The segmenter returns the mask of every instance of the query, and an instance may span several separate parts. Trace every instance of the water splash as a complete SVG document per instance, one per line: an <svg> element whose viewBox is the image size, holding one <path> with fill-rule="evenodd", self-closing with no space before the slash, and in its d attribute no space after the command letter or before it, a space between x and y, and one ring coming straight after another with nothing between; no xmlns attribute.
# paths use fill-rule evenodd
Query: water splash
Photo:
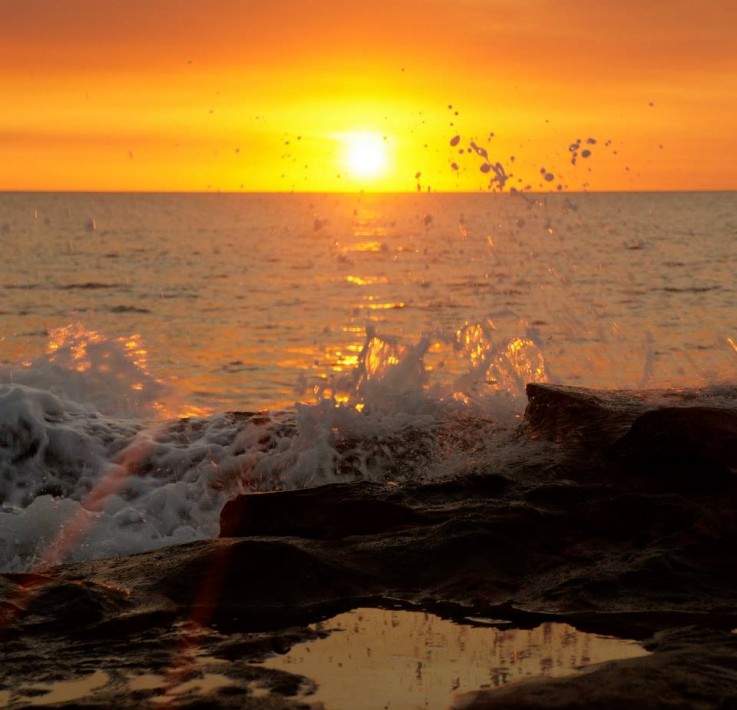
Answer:
<svg viewBox="0 0 737 710"><path fill-rule="evenodd" d="M167 393L167 386L147 370L147 353L138 334L125 338L109 339L99 332L87 329L80 322L51 330L45 353L36 359L22 363L22 367L4 368L0 373L0 382L20 384L49 391L83 406L87 406L103 413L136 416L156 416L156 402Z"/></svg>
<svg viewBox="0 0 737 710"><path fill-rule="evenodd" d="M21 365L0 369L0 383L19 384L36 389L48 391L78 406L109 415L160 420L176 416L205 414L205 410L190 406L182 407L179 397L171 386L150 372L147 352L140 334L134 333L126 337L110 338L77 322L50 331L44 354Z"/></svg>
<svg viewBox="0 0 737 710"><path fill-rule="evenodd" d="M507 339L499 335L492 320L488 319L477 323L467 323L455 333L456 346L470 362L469 372L456 380L456 397L468 403L471 397L493 394L504 394L513 399L522 399L527 382L544 382L548 380L544 357L540 348L530 337L514 337Z"/></svg>
<svg viewBox="0 0 737 710"><path fill-rule="evenodd" d="M16 371L31 384L0 385L0 567L10 571L37 570L59 563L138 552L217 535L220 511L227 500L240 493L312 487L334 482L365 480L395 484L451 476L497 448L506 425L514 425L522 404L525 381L546 378L544 360L530 333L508 337L490 318L447 333L430 333L411 345L368 328L354 367L341 375L315 404L298 404L294 412L226 413L150 423L126 410L126 418L120 417L119 403L104 400L114 414L95 409L95 396L107 386L118 394L158 397L160 384L146 369L145 353L138 339L112 340L77 326L55 332L45 357ZM465 364L466 375L441 378L442 368L427 365L441 351ZM496 322L514 329L519 320L507 312L496 315Z"/></svg>

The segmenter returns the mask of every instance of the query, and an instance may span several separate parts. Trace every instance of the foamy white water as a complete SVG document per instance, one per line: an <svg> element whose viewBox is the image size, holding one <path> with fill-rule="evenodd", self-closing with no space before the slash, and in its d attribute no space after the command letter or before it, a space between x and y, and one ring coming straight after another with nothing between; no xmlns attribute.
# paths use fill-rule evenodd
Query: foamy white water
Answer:
<svg viewBox="0 0 737 710"><path fill-rule="evenodd" d="M316 195L115 195L9 194L0 196L0 231L5 257L1 293L0 448L0 567L25 570L57 562L128 553L218 534L218 516L225 500L241 491L305 486L362 478L395 482L451 474L490 459L499 462L521 454L502 445L524 406L524 383L534 380L600 387L697 386L736 379L737 321L734 274L737 195L713 194L452 195L356 196ZM227 411L269 409L271 415L231 416Z"/></svg>

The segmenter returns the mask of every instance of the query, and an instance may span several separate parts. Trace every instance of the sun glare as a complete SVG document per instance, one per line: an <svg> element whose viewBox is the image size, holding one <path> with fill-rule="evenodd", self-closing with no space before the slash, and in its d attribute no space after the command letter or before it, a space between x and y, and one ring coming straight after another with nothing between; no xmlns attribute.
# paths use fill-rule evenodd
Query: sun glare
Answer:
<svg viewBox="0 0 737 710"><path fill-rule="evenodd" d="M388 163L388 152L385 138L375 133L362 132L343 134L341 138L345 144L344 160L347 170L352 177L360 179L368 179L380 177L385 173Z"/></svg>

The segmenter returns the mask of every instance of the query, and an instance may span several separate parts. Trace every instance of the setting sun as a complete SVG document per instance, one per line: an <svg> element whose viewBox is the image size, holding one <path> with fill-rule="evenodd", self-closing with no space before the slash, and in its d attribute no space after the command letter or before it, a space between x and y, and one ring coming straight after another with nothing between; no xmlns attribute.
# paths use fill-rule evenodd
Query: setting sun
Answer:
<svg viewBox="0 0 737 710"><path fill-rule="evenodd" d="M510 189L558 190L731 190L737 188L737 162L723 159L737 150L737 134L734 130L737 4L732 0L625 3L528 0L390 1L317 5L305 0L265 3L212 0L131 0L98 8L94 0L0 1L0 84L5 101L0 119L0 190L298 192L340 192L357 190L459 192ZM575 156L569 146L595 139ZM718 150L704 148L706 135L718 142Z"/></svg>
<svg viewBox="0 0 737 710"><path fill-rule="evenodd" d="M341 139L345 144L344 161L345 165L351 177L359 179L372 179L381 177L385 172L389 163L386 139L379 134L367 132L358 132L341 135Z"/></svg>

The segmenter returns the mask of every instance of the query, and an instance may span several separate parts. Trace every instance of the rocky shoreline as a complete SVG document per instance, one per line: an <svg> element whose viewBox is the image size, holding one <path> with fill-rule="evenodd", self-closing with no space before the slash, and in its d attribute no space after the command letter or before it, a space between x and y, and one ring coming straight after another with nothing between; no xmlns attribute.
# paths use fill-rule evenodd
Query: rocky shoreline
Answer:
<svg viewBox="0 0 737 710"><path fill-rule="evenodd" d="M253 663L316 636L312 623L358 606L421 608L455 620L478 614L528 628L546 621L564 621L582 630L642 640L651 656L615 662L569 678L536 681L458 697L454 708L737 708L737 568L737 388L684 391L596 391L534 383L529 385L526 415L516 434L529 452L522 463L463 473L449 480L397 486L361 482L238 497L221 512L221 538L127 557L68 565L37 574L0 576L0 638L4 655L0 678L0 706L23 707L33 703L33 686L104 671L107 681L64 707L161 707L162 689L132 689L130 675L157 674L163 678L202 674L204 656L210 670L227 676L233 683L204 697L196 692L180 694L165 707L299 708L309 706L310 680Z"/></svg>

